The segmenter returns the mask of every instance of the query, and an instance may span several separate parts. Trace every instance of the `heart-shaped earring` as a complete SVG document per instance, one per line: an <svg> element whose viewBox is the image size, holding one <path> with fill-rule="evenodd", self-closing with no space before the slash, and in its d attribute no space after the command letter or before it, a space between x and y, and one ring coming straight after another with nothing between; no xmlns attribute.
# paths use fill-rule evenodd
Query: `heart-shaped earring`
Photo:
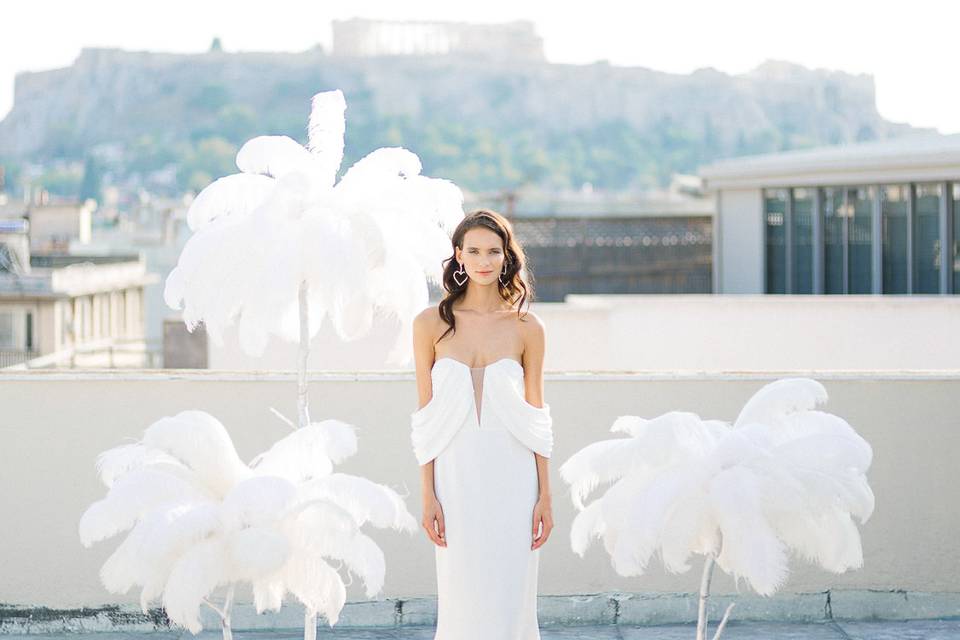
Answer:
<svg viewBox="0 0 960 640"><path fill-rule="evenodd" d="M463 263L460 263L460 269L453 272L453 278L456 283L458 287L462 287L466 282L468 278L463 267ZM457 278L458 274L463 275L463 280L461 281Z"/></svg>

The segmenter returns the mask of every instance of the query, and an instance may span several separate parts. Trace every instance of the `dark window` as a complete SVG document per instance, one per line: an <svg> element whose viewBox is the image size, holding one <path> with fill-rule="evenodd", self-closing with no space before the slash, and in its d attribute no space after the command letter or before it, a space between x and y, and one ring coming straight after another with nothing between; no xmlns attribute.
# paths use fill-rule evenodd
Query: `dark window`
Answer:
<svg viewBox="0 0 960 640"><path fill-rule="evenodd" d="M786 276L785 272L786 260L785 217L787 202L787 191L784 189L764 190L764 209L766 242L766 293L786 293Z"/></svg>
<svg viewBox="0 0 960 640"><path fill-rule="evenodd" d="M882 262L883 282L883 293L900 294L908 293L907 272L907 216L909 196L909 185L895 185L881 187L882 234L883 252Z"/></svg>
<svg viewBox="0 0 960 640"><path fill-rule="evenodd" d="M824 289L826 294L845 294L844 281L844 258L845 190L841 188L826 188L824 192L823 204L824 210Z"/></svg>
<svg viewBox="0 0 960 640"><path fill-rule="evenodd" d="M939 221L941 190L941 184L917 184L916 189L916 205L913 220L914 293L939 293L939 268L940 254Z"/></svg>
<svg viewBox="0 0 960 640"><path fill-rule="evenodd" d="M957 294L960 293L960 183L952 183L953 222L952 255L952 267L953 293Z"/></svg>
<svg viewBox="0 0 960 640"><path fill-rule="evenodd" d="M791 212L792 226L791 236L792 252L792 272L793 282L792 293L813 293L813 200L816 194L816 189L796 188L793 192L793 204Z"/></svg>
<svg viewBox="0 0 960 640"><path fill-rule="evenodd" d="M849 188L847 196L847 207L848 213L852 213L849 226L848 242L849 270L849 283L848 292L852 294L872 293L872 268L871 243L873 202L875 195L875 188L871 186Z"/></svg>

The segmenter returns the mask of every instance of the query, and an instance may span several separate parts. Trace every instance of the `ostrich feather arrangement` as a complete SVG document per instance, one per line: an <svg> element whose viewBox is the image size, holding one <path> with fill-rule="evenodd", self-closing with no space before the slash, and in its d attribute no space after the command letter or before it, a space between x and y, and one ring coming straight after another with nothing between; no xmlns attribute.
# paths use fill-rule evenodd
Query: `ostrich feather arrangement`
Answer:
<svg viewBox="0 0 960 640"><path fill-rule="evenodd" d="M413 316L428 304L427 281L441 282L441 261L450 251L449 233L463 217L463 194L453 182L422 176L420 159L404 148L379 148L357 162L335 181L343 158L346 102L340 90L320 92L313 97L306 148L287 136L258 136L243 144L235 159L240 172L218 179L199 192L186 215L192 234L164 285L165 304L181 311L190 332L202 321L212 340L222 347L224 328L236 323L241 349L249 355L261 356L270 334L288 342L309 341L327 318L338 336L346 342L367 335L377 315L397 317L401 329L387 360L398 364L410 360Z"/></svg>
<svg viewBox="0 0 960 640"><path fill-rule="evenodd" d="M418 525L395 490L360 477L334 472L334 465L356 453L357 443L353 426L331 419L298 429L246 464L241 461L223 424L203 411L187 410L149 425L139 442L111 448L97 456L98 474L109 493L86 510L78 525L83 546L129 532L100 570L100 579L107 590L122 594L139 584L141 606L145 614L151 601L160 597L169 619L196 634L202 629L198 611L205 602L220 615L225 640L231 639L230 612L237 583L251 583L257 612L279 609L287 592L298 598L311 616L321 612L333 627L345 602L345 583L330 561L338 562L363 580L367 597L373 597L383 586L385 566L382 550L360 528L365 524L413 533ZM221 585L228 589L222 609L208 598Z"/></svg>
<svg viewBox="0 0 960 640"><path fill-rule="evenodd" d="M706 555L701 585L697 639L703 640L706 632L706 602L713 563L738 580L742 577L756 593L769 597L782 586L788 575L788 549L834 573L863 566L860 537L852 516L865 524L874 510L874 496L864 476L872 461L872 447L841 417L814 409L828 398L821 383L809 378L782 378L763 387L746 403L733 424L717 420L702 420L697 414L674 410L652 419L621 415L609 429L627 436L592 443L569 458L559 469L578 511L571 528L571 547L581 558L594 539L600 538L618 575L643 575L653 554L657 551L667 572L686 573L692 553ZM598 486L613 483L602 495L585 506L584 499ZM733 604L729 606L714 637L719 638Z"/></svg>

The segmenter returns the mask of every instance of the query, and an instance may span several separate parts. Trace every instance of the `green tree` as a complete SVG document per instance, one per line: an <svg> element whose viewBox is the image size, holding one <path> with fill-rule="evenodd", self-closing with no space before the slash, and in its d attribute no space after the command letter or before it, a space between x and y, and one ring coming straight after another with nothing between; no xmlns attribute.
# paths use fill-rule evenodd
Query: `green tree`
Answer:
<svg viewBox="0 0 960 640"><path fill-rule="evenodd" d="M102 202L101 188L103 176L103 169L101 165L95 157L91 155L87 155L84 162L83 177L79 189L79 198L82 202L89 198L95 199L98 203Z"/></svg>

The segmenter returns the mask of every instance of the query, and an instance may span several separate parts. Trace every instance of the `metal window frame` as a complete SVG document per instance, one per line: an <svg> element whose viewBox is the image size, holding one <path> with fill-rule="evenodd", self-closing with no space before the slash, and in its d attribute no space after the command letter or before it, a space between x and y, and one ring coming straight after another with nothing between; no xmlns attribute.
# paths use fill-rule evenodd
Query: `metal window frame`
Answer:
<svg viewBox="0 0 960 640"><path fill-rule="evenodd" d="M786 190L786 195L784 215L784 236L786 268L784 273L785 281L784 292L788 295L793 295L793 220L794 198L794 188L789 186Z"/></svg>
<svg viewBox="0 0 960 640"><path fill-rule="evenodd" d="M913 266L914 262L914 244L913 233L916 202L916 183L910 182L908 191L907 222L906 221L907 231L906 243L907 253L907 295L913 295L915 287L914 284L915 275Z"/></svg>
<svg viewBox="0 0 960 640"><path fill-rule="evenodd" d="M955 219L957 211L957 203L960 202L960 180L949 182L950 188L947 195L948 208L947 221L946 225L948 233L947 237L948 243L948 291L952 294L960 294L960 290L956 287L956 280L954 277L954 262L955 258L953 253L955 244L960 244L960 228L957 228Z"/></svg>
<svg viewBox="0 0 960 640"><path fill-rule="evenodd" d="M821 187L814 187L812 207L812 244L813 294L818 295L823 295L825 291L825 258L824 213L823 202L825 198L825 189Z"/></svg>
<svg viewBox="0 0 960 640"><path fill-rule="evenodd" d="M941 195L939 211L940 259L940 280L939 293L944 296L953 293L952 280L952 274L953 258L952 254L953 222L953 201L952 182L944 181L941 185Z"/></svg>
<svg viewBox="0 0 960 640"><path fill-rule="evenodd" d="M873 195L871 222L872 226L871 231L871 291L873 295L883 294L882 266L883 268L882 241L882 190L884 185L872 185Z"/></svg>
<svg viewBox="0 0 960 640"><path fill-rule="evenodd" d="M850 253L849 249L850 221L852 217L850 207L850 190L856 187L843 186L843 212L841 228L842 244L842 295L849 295L850 285Z"/></svg>

